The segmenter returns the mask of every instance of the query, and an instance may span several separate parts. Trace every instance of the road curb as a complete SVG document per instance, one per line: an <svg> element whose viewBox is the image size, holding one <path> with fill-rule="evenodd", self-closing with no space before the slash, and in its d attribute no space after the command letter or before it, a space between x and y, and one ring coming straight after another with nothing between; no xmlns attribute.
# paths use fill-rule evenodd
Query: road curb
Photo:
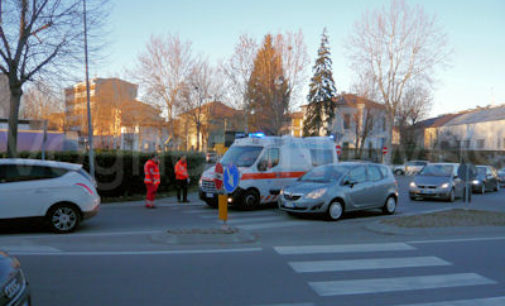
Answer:
<svg viewBox="0 0 505 306"><path fill-rule="evenodd" d="M372 232L381 234L390 235L416 236L423 235L445 235L449 234L453 235L464 234L490 234L503 233L503 227L497 226L476 226L454 227L442 227L420 228L411 228L382 224L382 220L380 220L364 226L365 229Z"/></svg>

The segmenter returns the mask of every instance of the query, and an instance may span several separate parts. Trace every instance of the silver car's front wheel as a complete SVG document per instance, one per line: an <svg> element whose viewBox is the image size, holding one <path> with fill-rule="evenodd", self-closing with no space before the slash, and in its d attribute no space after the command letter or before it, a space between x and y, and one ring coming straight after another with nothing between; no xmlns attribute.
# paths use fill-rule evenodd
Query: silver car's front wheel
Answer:
<svg viewBox="0 0 505 306"><path fill-rule="evenodd" d="M48 222L52 230L57 233L66 233L74 231L77 227L79 223L80 219L79 213L75 207L67 204L62 204L64 205L59 205L51 209L47 216Z"/></svg>
<svg viewBox="0 0 505 306"><path fill-rule="evenodd" d="M391 196L386 200L386 202L383 208L383 212L390 215L394 214L396 210L397 204L395 197Z"/></svg>
<svg viewBox="0 0 505 306"><path fill-rule="evenodd" d="M331 203L330 204L328 208L328 218L331 220L335 221L339 219L340 219L343 214L343 205L339 201L335 201Z"/></svg>

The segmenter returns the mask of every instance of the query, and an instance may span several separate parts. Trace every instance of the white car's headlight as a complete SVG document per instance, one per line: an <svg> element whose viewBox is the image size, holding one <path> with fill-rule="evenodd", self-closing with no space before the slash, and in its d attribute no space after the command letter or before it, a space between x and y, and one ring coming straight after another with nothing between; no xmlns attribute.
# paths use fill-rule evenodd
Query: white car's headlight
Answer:
<svg viewBox="0 0 505 306"><path fill-rule="evenodd" d="M417 186L415 182L411 182L409 186L412 188L417 188Z"/></svg>
<svg viewBox="0 0 505 306"><path fill-rule="evenodd" d="M321 197L326 193L327 189L328 188L320 188L322 189L318 189L307 194L305 197L309 199L317 199Z"/></svg>
<svg viewBox="0 0 505 306"><path fill-rule="evenodd" d="M440 188L445 189L449 188L450 184L449 186L449 183L443 183L440 187Z"/></svg>
<svg viewBox="0 0 505 306"><path fill-rule="evenodd" d="M285 194L284 193L283 189L281 189L279 193L281 195Z"/></svg>
<svg viewBox="0 0 505 306"><path fill-rule="evenodd" d="M204 179L200 178L198 184L200 188L202 185L203 180Z"/></svg>
<svg viewBox="0 0 505 306"><path fill-rule="evenodd" d="M472 183L475 184L479 184L479 180L473 180Z"/></svg>

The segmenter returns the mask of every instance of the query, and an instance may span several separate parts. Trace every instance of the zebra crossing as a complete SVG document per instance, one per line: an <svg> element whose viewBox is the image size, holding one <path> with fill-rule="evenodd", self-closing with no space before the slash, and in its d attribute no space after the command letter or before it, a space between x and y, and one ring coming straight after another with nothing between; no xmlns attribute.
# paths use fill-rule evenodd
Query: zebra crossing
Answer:
<svg viewBox="0 0 505 306"><path fill-rule="evenodd" d="M475 286L498 285L496 281L454 265L449 261L433 256L419 255L416 247L406 243L371 243L366 244L287 246L274 247L274 251L280 256L288 258L287 264L295 273L300 274L309 287L320 297L362 297L366 299L370 297L365 295L395 293L433 289L450 288L460 289ZM505 305L505 296L498 297L488 297L471 300L438 301L431 304L408 304L421 306L428 305L438 306L459 305ZM401 273L387 273L393 270Z"/></svg>
<svg viewBox="0 0 505 306"><path fill-rule="evenodd" d="M228 211L228 219L227 223L232 226L244 230L264 230L278 228L286 228L314 223L314 220L306 220L294 218L289 216L283 212L271 209L264 209L266 210L250 211ZM220 224L223 222L218 219L218 210L208 208L205 206L195 206L191 207L173 208L180 210L185 214L190 214L199 218L209 220L209 221L216 220L215 222Z"/></svg>

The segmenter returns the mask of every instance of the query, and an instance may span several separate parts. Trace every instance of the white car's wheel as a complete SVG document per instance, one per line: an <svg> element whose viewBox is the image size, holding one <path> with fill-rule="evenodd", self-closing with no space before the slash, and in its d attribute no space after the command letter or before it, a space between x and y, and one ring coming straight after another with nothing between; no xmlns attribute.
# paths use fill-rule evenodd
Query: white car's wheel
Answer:
<svg viewBox="0 0 505 306"><path fill-rule="evenodd" d="M386 201L385 205L383 207L383 211L386 215L387 214L391 215L395 213L397 205L396 198L392 196L390 196Z"/></svg>
<svg viewBox="0 0 505 306"><path fill-rule="evenodd" d="M50 209L47 215L47 221L52 231L59 233L68 233L74 231L77 227L80 221L80 213L77 208L73 205L69 204L60 204Z"/></svg>
<svg viewBox="0 0 505 306"><path fill-rule="evenodd" d="M335 201L329 204L327 215L328 213L328 218L333 221L335 221L341 218L343 214L344 210L344 208L341 202L337 201Z"/></svg>

